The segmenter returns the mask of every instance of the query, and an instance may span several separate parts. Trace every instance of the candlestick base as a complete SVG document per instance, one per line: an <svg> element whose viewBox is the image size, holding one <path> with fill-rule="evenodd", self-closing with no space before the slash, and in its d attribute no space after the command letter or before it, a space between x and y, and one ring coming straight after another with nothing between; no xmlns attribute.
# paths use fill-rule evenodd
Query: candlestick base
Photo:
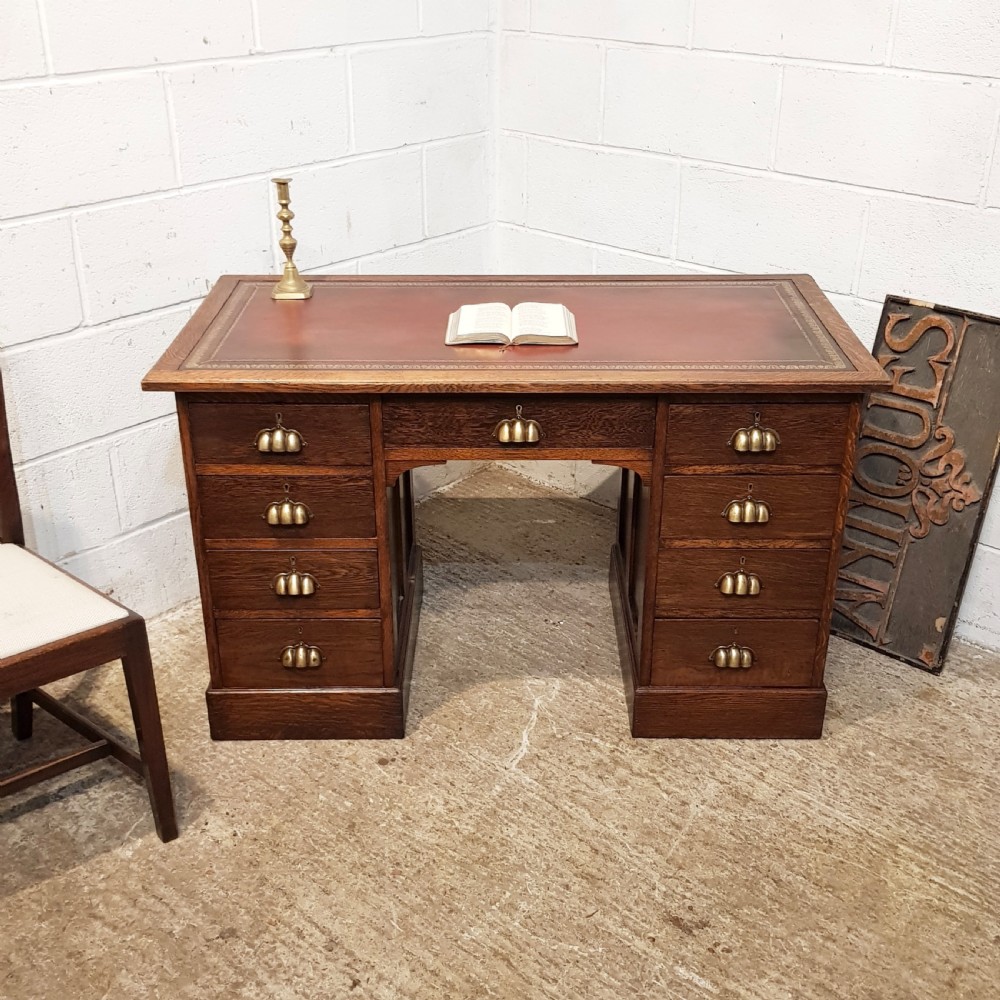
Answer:
<svg viewBox="0 0 1000 1000"><path fill-rule="evenodd" d="M304 280L294 263L286 262L282 276L273 288L271 296L273 300L302 300L309 299L312 295L312 286Z"/></svg>

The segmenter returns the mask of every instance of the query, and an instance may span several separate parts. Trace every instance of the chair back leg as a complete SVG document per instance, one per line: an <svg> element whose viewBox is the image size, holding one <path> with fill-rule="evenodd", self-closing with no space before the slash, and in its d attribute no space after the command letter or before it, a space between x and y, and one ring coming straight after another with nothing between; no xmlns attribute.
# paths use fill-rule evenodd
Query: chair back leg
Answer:
<svg viewBox="0 0 1000 1000"><path fill-rule="evenodd" d="M145 622L138 618L129 632L126 655L122 659L124 673L146 785L157 833L164 842L174 839L178 832L173 798Z"/></svg>
<svg viewBox="0 0 1000 1000"><path fill-rule="evenodd" d="M30 692L14 695L11 701L11 726L14 737L18 740L26 740L32 736L33 728L33 700Z"/></svg>

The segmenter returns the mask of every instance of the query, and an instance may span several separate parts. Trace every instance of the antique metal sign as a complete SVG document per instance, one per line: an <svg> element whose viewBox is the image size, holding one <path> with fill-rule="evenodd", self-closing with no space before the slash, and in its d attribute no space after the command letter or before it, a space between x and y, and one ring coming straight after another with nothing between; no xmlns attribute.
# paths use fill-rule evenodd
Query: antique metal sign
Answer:
<svg viewBox="0 0 1000 1000"><path fill-rule="evenodd" d="M869 395L863 410L839 566L832 628L835 633L934 672L941 671L996 469L1000 438L1000 319L891 296L886 299L873 353L893 382L890 389Z"/></svg>

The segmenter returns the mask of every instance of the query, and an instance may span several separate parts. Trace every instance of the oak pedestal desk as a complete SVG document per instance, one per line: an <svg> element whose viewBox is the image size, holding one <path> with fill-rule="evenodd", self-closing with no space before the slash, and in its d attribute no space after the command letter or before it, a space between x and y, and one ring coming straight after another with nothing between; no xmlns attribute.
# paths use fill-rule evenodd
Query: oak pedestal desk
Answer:
<svg viewBox="0 0 1000 1000"><path fill-rule="evenodd" d="M632 732L637 737L818 738L822 731L826 698L823 676L840 540L862 397L888 381L809 276L730 277L312 277L314 294L308 301L272 301L273 277L223 276L142 385L176 393L211 670L207 699L213 738L402 738L421 593L420 549L414 540L411 469L452 459L584 459L622 469L617 533L611 552L610 585ZM579 347L445 347L447 316L463 303L561 301L576 315ZM519 443L529 420L540 433L537 443Z"/></svg>

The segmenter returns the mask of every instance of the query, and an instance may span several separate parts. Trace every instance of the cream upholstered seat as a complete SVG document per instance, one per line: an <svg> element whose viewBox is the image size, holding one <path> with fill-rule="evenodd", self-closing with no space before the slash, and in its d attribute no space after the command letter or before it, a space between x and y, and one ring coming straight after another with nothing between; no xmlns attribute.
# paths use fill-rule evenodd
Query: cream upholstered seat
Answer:
<svg viewBox="0 0 1000 1000"><path fill-rule="evenodd" d="M0 660L10 657L127 617L128 611L30 552L14 544L0 544Z"/></svg>
<svg viewBox="0 0 1000 1000"><path fill-rule="evenodd" d="M40 764L36 762L14 773L0 775L0 799L106 757L112 757L146 785L157 833L164 842L175 838L178 832L146 627L143 617L97 592L25 548L25 539L6 413L3 380L0 375L0 701L10 700L10 723L14 737L21 742L32 737L34 708L38 707L85 738L87 745ZM47 685L115 660L121 661L139 753L71 707L42 689Z"/></svg>

